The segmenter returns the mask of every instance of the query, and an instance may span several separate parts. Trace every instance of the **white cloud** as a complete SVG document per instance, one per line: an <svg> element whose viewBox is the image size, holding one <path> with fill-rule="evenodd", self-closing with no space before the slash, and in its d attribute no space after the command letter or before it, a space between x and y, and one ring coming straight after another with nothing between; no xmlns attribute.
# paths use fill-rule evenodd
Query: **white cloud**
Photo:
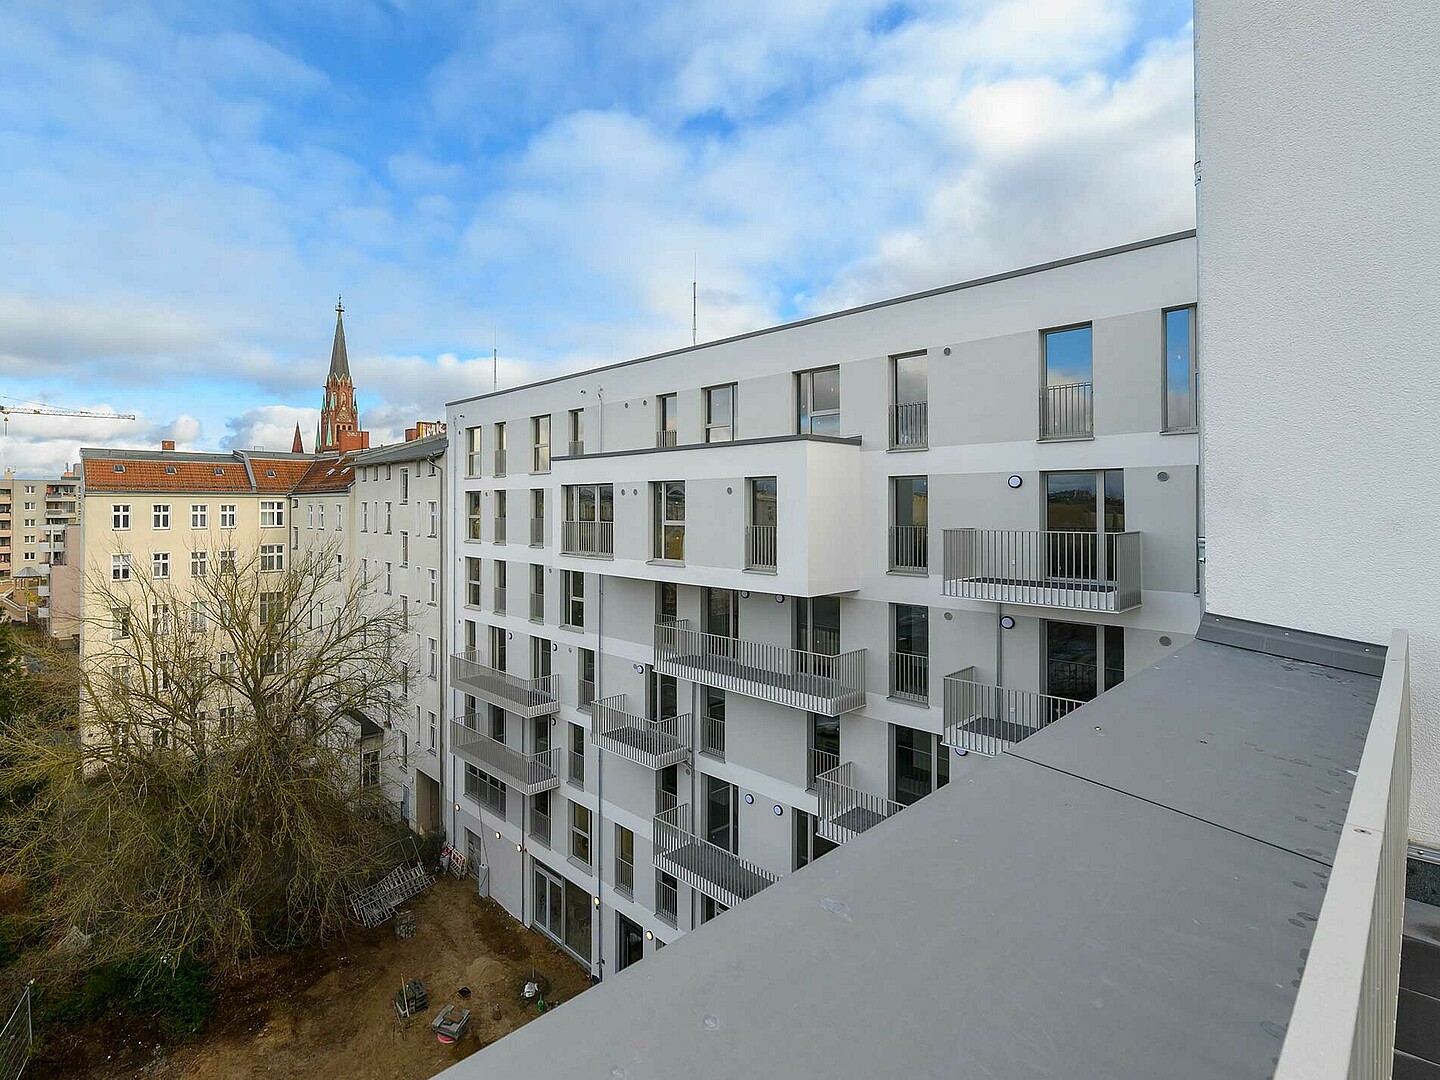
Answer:
<svg viewBox="0 0 1440 1080"><path fill-rule="evenodd" d="M320 413L316 408L300 408L277 404L253 408L227 421L228 432L220 441L221 448L247 450L258 448L269 451L288 452L292 446L295 428L298 422L306 451L313 452L316 428Z"/></svg>

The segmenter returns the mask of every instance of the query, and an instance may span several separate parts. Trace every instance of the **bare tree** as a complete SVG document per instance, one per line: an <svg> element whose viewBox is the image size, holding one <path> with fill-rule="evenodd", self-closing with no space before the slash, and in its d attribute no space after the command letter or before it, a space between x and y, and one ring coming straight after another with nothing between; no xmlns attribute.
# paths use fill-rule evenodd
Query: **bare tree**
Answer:
<svg viewBox="0 0 1440 1080"><path fill-rule="evenodd" d="M184 578L91 574L84 631L90 643L79 663L79 737L59 737L53 722L17 723L10 758L0 769L0 786L39 793L8 819L1 868L37 880L35 916L57 937L76 926L91 936L90 959L197 956L225 968L262 948L313 939L338 929L347 917L346 897L382 865L389 832L382 789L363 774L359 741L361 720L387 715L392 687L402 678L401 613L373 594L369 583L336 570L338 549L332 545L291 556L282 569L273 554L208 566Z"/></svg>

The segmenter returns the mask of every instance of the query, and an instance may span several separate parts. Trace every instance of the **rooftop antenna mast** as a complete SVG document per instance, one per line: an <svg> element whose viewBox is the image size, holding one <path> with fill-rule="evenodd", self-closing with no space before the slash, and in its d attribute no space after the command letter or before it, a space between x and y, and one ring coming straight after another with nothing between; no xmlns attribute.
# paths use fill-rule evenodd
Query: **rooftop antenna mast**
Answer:
<svg viewBox="0 0 1440 1080"><path fill-rule="evenodd" d="M492 325L492 392L498 391L498 337L495 329Z"/></svg>
<svg viewBox="0 0 1440 1080"><path fill-rule="evenodd" d="M692 253L692 346L698 343L698 254Z"/></svg>

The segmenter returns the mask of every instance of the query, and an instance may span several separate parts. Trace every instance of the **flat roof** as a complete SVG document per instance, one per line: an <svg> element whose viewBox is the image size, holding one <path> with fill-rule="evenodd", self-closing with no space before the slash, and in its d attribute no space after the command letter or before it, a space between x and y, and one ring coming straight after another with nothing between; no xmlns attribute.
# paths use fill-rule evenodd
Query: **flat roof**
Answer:
<svg viewBox="0 0 1440 1080"><path fill-rule="evenodd" d="M1202 637L1004 754L961 772L951 784L734 909L441 1074L448 1080L500 1076L621 1080L784 1077L860 1080L894 1076L1035 1080L1041 1078L1269 1077L1275 1067L1322 901L1379 688L1378 676L1215 642Z"/></svg>
<svg viewBox="0 0 1440 1080"><path fill-rule="evenodd" d="M972 288L1196 237L1196 230L1190 229L950 284L754 330L689 346L592 367L526 383L504 389L453 400L446 403L447 408L473 401L497 397L571 379L588 377L597 373L656 360L698 352L718 346L953 292Z"/></svg>

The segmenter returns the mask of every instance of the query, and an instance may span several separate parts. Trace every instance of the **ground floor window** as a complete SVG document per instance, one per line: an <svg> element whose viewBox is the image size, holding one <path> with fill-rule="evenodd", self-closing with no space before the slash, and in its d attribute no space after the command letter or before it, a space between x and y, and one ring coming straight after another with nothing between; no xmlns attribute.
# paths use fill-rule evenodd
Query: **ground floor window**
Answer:
<svg viewBox="0 0 1440 1080"><path fill-rule="evenodd" d="M623 915L617 913L617 970L623 970L644 958L643 932L641 927Z"/></svg>
<svg viewBox="0 0 1440 1080"><path fill-rule="evenodd" d="M591 921L593 902L588 891L555 874L537 862L533 870L534 893L534 906L533 925L564 946L588 965L591 961Z"/></svg>

